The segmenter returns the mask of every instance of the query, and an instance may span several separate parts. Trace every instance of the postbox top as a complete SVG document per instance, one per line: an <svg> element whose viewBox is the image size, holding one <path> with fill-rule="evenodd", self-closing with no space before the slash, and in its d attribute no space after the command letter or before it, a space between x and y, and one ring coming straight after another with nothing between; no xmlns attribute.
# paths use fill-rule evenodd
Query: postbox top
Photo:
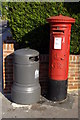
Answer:
<svg viewBox="0 0 80 120"><path fill-rule="evenodd" d="M47 18L47 21L50 23L75 23L75 19L67 16L64 16L60 14L59 16L53 16L49 18Z"/></svg>

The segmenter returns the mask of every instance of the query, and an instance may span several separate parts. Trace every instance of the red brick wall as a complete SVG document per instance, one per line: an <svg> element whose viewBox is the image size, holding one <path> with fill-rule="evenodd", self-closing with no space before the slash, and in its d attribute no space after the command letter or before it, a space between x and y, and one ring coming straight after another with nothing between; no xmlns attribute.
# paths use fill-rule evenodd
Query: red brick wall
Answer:
<svg viewBox="0 0 80 120"><path fill-rule="evenodd" d="M70 91L71 90L80 89L80 55L70 55L69 60L69 66L68 79L68 90Z"/></svg>
<svg viewBox="0 0 80 120"><path fill-rule="evenodd" d="M48 74L49 60L49 56L47 55L40 55L40 73L39 78L41 86L41 90L42 94L46 94L48 86Z"/></svg>
<svg viewBox="0 0 80 120"><path fill-rule="evenodd" d="M11 92L11 88L13 81L13 54L12 54L14 51L14 40L13 42L12 38L7 38L7 41L4 41L3 44L3 92L5 93L9 93ZM80 90L80 55L70 55L69 60L69 67L68 82L68 91L78 90L78 87ZM39 77L40 81L42 92L44 95L47 91L48 81L48 64L49 60L48 59L48 55L40 55L40 79Z"/></svg>
<svg viewBox="0 0 80 120"><path fill-rule="evenodd" d="M10 93L11 91L11 87L13 80L13 59L14 45L14 40L13 42L12 37L7 37L7 40L3 42L3 93Z"/></svg>

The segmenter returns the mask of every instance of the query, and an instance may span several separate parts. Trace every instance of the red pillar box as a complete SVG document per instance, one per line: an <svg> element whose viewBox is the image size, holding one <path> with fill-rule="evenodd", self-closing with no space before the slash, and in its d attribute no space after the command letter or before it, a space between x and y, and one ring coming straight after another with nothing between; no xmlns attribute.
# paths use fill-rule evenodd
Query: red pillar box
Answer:
<svg viewBox="0 0 80 120"><path fill-rule="evenodd" d="M50 24L50 43L49 60L49 82L48 86L49 84L48 95L48 99L55 101L60 101L66 99L67 95L67 90L68 74L69 58L70 45L70 41L71 27L71 23L74 23L75 21L76 20L70 17L60 15L58 16L53 16L47 19L47 20Z"/></svg>

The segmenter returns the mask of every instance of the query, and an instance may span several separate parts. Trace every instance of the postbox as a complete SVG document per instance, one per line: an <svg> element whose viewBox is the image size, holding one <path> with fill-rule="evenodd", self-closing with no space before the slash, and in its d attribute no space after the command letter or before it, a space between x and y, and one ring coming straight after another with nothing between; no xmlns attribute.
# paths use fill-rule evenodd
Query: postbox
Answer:
<svg viewBox="0 0 80 120"><path fill-rule="evenodd" d="M49 18L47 18L47 20L50 24L50 41L49 58L49 74L48 91L48 99L55 101L61 101L65 99L66 99L67 95L68 78L68 74L69 60L70 43L71 28L71 24L75 22L75 19L72 18L67 16L60 15L58 16L53 16Z"/></svg>

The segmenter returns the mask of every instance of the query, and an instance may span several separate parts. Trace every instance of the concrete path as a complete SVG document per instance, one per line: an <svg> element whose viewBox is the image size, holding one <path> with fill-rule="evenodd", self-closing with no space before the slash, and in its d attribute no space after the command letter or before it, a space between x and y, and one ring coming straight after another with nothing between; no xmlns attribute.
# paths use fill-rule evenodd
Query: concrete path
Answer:
<svg viewBox="0 0 80 120"><path fill-rule="evenodd" d="M40 102L37 103L32 105L21 105L14 103L13 103L4 96L5 95L0 94L0 100L2 97L2 118L76 118L80 117L78 115L80 103L78 101L78 95L76 94L68 94L68 98L63 102L61 103L57 103L49 101L46 98L42 97L41 96ZM0 107L1 109L1 104ZM1 115L1 111L0 113Z"/></svg>

